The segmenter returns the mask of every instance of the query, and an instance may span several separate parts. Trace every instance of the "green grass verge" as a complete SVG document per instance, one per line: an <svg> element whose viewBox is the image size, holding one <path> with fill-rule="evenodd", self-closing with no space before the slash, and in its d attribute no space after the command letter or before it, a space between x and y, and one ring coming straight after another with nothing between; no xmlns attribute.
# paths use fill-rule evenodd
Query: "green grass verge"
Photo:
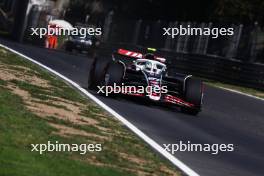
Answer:
<svg viewBox="0 0 264 176"><path fill-rule="evenodd" d="M76 160L71 159L67 154L55 154L49 153L44 155L40 155L37 153L31 152L30 143L45 143L49 140L56 141L54 140L63 141L58 137L52 136L51 132L53 129L47 125L47 123L28 111L23 105L23 103L20 97L13 94L8 90L0 88L0 117L1 121L0 126L0 163L1 167L0 171L0 175L6 176L13 175L27 176L32 175L48 176L69 175L90 175L106 176L111 175L124 175L124 173L114 169L103 167L98 167Z"/></svg>
<svg viewBox="0 0 264 176"><path fill-rule="evenodd" d="M78 175L100 176L147 175L181 175L178 170L127 129L118 121L90 100L83 96L64 82L37 66L25 60L18 56L0 48L0 176L18 175L21 176L41 175L39 176ZM57 142L65 144L78 144L101 143L103 147L102 152L92 152L82 155L77 152L46 152L41 155L37 152L31 152L31 144L47 144L48 140L53 143ZM53 126L50 124L62 126L68 129L81 131L82 133L62 135L64 131ZM38 114L29 108L35 105L40 111L46 111L45 108L57 111L53 114ZM46 82L48 86L37 85L35 79L29 80L34 77ZM72 112L71 107L80 108L80 111L71 116ZM76 115L84 118L77 123L72 120ZM90 120L96 121L96 124L80 123ZM64 119L59 112L64 113ZM84 133L90 135L82 135ZM16 92L18 89L20 93Z"/></svg>

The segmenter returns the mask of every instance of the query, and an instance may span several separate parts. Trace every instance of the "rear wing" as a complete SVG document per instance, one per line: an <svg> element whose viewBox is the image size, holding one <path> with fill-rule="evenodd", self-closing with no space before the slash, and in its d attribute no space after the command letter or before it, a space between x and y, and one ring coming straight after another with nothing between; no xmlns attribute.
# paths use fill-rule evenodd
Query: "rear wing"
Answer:
<svg viewBox="0 0 264 176"><path fill-rule="evenodd" d="M131 51L123 49L118 49L117 53L124 56L131 57L137 59L142 59L143 58L143 54L141 53Z"/></svg>
<svg viewBox="0 0 264 176"><path fill-rule="evenodd" d="M144 57L142 53L132 51L124 49L118 49L117 54L128 57L135 59L144 59ZM161 62L165 63L166 61L166 59L164 58L155 56L154 59L160 62Z"/></svg>

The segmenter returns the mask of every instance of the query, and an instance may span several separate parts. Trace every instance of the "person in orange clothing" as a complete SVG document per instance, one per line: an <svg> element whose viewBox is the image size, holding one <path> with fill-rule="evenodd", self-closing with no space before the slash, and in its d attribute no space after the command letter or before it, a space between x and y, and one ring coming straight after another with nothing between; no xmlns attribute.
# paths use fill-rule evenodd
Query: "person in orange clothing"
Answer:
<svg viewBox="0 0 264 176"><path fill-rule="evenodd" d="M47 35L46 38L45 44L46 46L44 47L51 49L56 49L58 44L58 37L55 35Z"/></svg>
<svg viewBox="0 0 264 176"><path fill-rule="evenodd" d="M48 48L52 49L56 49L57 48L58 40L57 36L53 35L49 36L48 37Z"/></svg>

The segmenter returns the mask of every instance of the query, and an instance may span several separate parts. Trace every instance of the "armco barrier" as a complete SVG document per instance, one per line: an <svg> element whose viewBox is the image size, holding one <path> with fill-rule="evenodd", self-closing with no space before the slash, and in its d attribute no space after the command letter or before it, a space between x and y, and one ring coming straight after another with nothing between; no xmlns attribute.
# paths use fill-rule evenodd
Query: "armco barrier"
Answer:
<svg viewBox="0 0 264 176"><path fill-rule="evenodd" d="M177 72L189 74L200 77L233 84L252 88L260 90L264 90L264 65L255 63L248 63L216 56L204 55L191 54L185 53L178 53L170 51L162 50L158 50L157 53L159 55L166 58L168 63L169 69L169 74L173 75L173 74ZM134 46L126 44L112 44L103 44L100 51L110 56L111 53L119 48L123 48L138 51L144 51L145 49L139 46Z"/></svg>

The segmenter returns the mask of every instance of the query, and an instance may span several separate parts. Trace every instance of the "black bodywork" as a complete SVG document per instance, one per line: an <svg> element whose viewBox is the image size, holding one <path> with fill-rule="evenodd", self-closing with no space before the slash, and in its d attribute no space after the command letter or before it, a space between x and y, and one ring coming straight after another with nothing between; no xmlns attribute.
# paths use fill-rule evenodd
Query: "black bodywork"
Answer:
<svg viewBox="0 0 264 176"><path fill-rule="evenodd" d="M115 62L119 62L126 66L123 82L127 85L135 85L139 86L140 85L144 86L148 86L148 84L144 75L141 71L136 71L134 67L133 66L133 62L136 58L124 56L119 54L116 51L113 55ZM191 77L191 75L187 75L178 73L174 74L174 76L169 76L166 71L162 74L161 85L166 86L167 86L168 90L168 94L182 98L184 97L184 92L185 82L188 77ZM159 79L160 75L157 75L156 78Z"/></svg>
<svg viewBox="0 0 264 176"><path fill-rule="evenodd" d="M144 69L140 69L136 63L146 60L150 62L153 60L145 59L143 55L139 55L142 57L134 57L138 54L127 50L121 52L123 53L116 52L112 54L112 61L106 58L98 57L94 59L90 72L88 82L88 87L91 89L95 89L99 86L112 86L115 84L128 86L143 87L157 87L161 88L162 86L166 86L166 93L151 93L147 92L143 93L129 93L129 95L134 96L138 96L146 98L152 101L180 107L182 111L190 114L194 115L198 114L201 110L203 94L203 85L201 81L192 77L192 75L187 75L178 73L172 76L167 75L167 69L159 69L163 72L149 72ZM152 62L160 64L166 68L166 63L156 62ZM130 55L130 56L126 55L126 51ZM132 52L133 57L130 57Z"/></svg>

